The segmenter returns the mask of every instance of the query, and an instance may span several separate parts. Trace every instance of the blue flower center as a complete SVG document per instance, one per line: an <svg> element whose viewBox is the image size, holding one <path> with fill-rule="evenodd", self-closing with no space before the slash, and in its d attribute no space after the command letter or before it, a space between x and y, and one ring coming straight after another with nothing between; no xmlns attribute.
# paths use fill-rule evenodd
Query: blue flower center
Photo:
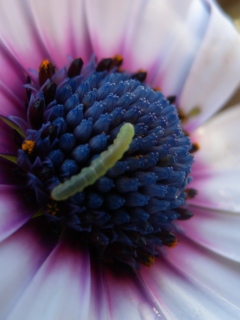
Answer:
<svg viewBox="0 0 240 320"><path fill-rule="evenodd" d="M54 67L46 60L41 64L39 71L39 85L37 92L31 84L26 85L28 94L27 113L30 128L26 132L26 136L18 152L18 166L21 172L21 177L31 191L40 208L40 216L47 221L59 235L66 234L74 235L77 241L86 243L103 261L127 264L138 269L139 263L151 265L158 254L158 248L163 245L174 246L177 242L174 232L173 221L177 219L188 219L192 214L185 208L186 188L190 180L189 176L193 159L190 153L192 146L189 139L182 130L177 109L161 92L155 91L145 84L146 73L142 71L132 74L122 71L120 67L122 62L121 57L117 56L110 59L103 59L97 64L92 60L84 67L81 59L73 60L69 66L55 73ZM93 184L62 201L56 201L51 196L52 189L66 181L86 167L111 145L125 122L134 126L134 136L130 145L119 161Z"/></svg>

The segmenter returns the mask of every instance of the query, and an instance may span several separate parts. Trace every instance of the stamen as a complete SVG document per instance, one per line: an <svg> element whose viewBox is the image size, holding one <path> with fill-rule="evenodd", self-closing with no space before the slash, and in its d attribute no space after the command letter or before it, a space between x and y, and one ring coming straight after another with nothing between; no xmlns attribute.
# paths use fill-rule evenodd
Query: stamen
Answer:
<svg viewBox="0 0 240 320"><path fill-rule="evenodd" d="M40 129L41 126L43 122L44 106L44 101L40 99L36 99L33 104L29 107L29 120L31 124L34 129Z"/></svg>
<svg viewBox="0 0 240 320"><path fill-rule="evenodd" d="M67 74L69 78L72 78L79 75L81 72L81 71L83 64L83 60L80 58L76 58L78 59L73 60L68 70L68 73Z"/></svg>
<svg viewBox="0 0 240 320"><path fill-rule="evenodd" d="M51 62L47 59L45 61L44 59L40 65L39 70L39 75L38 73L39 79L39 83L41 87L44 83L45 83L47 79L50 79L50 81L52 77L55 72L55 68Z"/></svg>
<svg viewBox="0 0 240 320"><path fill-rule="evenodd" d="M191 150L190 148L190 153L192 153L197 152L200 148L199 144L197 143L193 143L192 146Z"/></svg>
<svg viewBox="0 0 240 320"><path fill-rule="evenodd" d="M30 156L33 152L35 147L35 141L31 140L25 140L22 145L22 150L29 154Z"/></svg>
<svg viewBox="0 0 240 320"><path fill-rule="evenodd" d="M187 194L187 198L190 199L194 198L197 194L197 190L192 188L189 188L185 190L186 194Z"/></svg>
<svg viewBox="0 0 240 320"><path fill-rule="evenodd" d="M141 82L144 82L145 81L147 76L147 72L146 72L143 70L139 70L139 71L135 73L132 75L132 79L135 79Z"/></svg>

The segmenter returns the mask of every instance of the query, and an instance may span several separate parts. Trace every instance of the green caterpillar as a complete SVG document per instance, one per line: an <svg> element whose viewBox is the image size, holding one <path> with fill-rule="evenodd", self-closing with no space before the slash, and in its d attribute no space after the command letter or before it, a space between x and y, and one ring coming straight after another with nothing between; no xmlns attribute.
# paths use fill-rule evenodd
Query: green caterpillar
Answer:
<svg viewBox="0 0 240 320"><path fill-rule="evenodd" d="M60 184L53 189L51 193L52 198L58 201L64 200L83 190L90 185L94 184L99 178L105 175L108 170L114 166L117 161L121 159L124 153L128 150L133 138L134 134L134 126L129 123L125 123L121 128L119 132L112 145L110 145L106 151L102 152L98 158L93 160L89 167L83 168L79 174L73 176L68 180Z"/></svg>

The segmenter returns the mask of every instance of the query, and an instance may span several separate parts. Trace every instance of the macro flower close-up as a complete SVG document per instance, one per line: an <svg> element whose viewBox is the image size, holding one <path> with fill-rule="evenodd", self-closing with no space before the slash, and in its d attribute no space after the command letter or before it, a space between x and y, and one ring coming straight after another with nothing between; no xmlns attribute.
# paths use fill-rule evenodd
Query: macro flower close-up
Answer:
<svg viewBox="0 0 240 320"><path fill-rule="evenodd" d="M240 235L239 231L240 219L240 104L223 108L240 87L240 36L233 23L223 12L214 0L68 0L0 0L0 248L0 320L119 320L240 319Z"/></svg>

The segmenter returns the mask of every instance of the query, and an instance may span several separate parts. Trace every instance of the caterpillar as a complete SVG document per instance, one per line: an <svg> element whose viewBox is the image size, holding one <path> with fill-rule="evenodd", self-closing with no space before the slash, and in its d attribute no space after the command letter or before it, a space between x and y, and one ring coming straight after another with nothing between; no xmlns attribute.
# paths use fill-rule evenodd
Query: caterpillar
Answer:
<svg viewBox="0 0 240 320"><path fill-rule="evenodd" d="M135 132L133 125L129 123L125 123L121 128L117 136L113 142L113 144L108 147L108 149L102 152L99 157L93 160L89 167L86 167L81 170L79 174L73 176L69 179L55 187L51 192L51 196L54 200L61 201L66 199L83 190L87 187L93 184L101 177L106 174L107 171L114 166L117 161L121 159L124 153L128 150L133 138Z"/></svg>

